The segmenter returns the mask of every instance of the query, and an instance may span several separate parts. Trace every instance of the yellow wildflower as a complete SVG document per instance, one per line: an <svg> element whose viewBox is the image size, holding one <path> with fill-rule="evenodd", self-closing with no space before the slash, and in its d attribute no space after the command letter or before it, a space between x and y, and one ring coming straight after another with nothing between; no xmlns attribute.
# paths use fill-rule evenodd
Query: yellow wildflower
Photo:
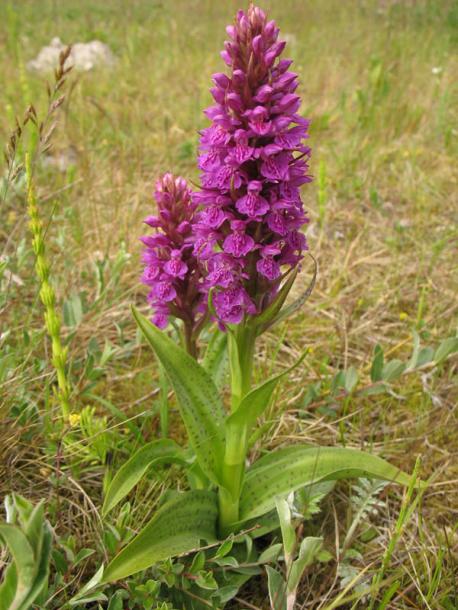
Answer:
<svg viewBox="0 0 458 610"><path fill-rule="evenodd" d="M71 427L75 427L78 426L79 422L80 422L81 416L79 413L71 413L69 416L69 423Z"/></svg>

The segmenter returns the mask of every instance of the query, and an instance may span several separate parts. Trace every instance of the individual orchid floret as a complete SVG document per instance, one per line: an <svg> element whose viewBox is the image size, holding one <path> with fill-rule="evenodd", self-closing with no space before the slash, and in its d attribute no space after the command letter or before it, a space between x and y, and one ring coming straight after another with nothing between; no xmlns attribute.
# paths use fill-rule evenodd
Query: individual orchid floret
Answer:
<svg viewBox="0 0 458 610"><path fill-rule="evenodd" d="M195 343L195 335L205 317L206 300L201 290L201 266L193 252L193 223L197 204L192 201L192 192L183 178L167 173L156 182L155 194L158 210L157 215L146 217L145 223L157 231L152 235L145 236L140 239L146 247L143 253L143 259L145 266L141 281L150 288L148 300L154 311L152 321L160 328L166 327L170 316L182 319L187 340Z"/></svg>
<svg viewBox="0 0 458 610"><path fill-rule="evenodd" d="M295 92L298 85L297 75L289 70L292 61L279 58L286 44L278 40L279 30L273 21L268 21L262 9L251 6L246 12L239 11L234 24L227 28L229 37L221 56L230 69L229 74L219 73L213 75L214 88L210 89L216 104L204 111L213 124L201 132L199 164L201 171L201 191L193 194L193 202L200 207L195 228L196 236L194 253L207 269L207 277L204 284L207 291L214 289L213 302L219 321L238 324L247 315L259 313L274 299L284 276L298 265L307 247L301 228L308 222L300 196L300 186L312 180L307 172L310 149L304 145L309 122L298 114L301 99Z"/></svg>

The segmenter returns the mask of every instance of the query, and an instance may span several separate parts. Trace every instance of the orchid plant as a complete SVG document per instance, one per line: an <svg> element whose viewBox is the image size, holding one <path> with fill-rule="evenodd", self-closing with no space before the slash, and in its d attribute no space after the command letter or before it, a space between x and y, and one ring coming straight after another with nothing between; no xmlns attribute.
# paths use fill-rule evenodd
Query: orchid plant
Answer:
<svg viewBox="0 0 458 610"><path fill-rule="evenodd" d="M145 220L156 232L141 239L145 245L143 282L150 288L148 299L154 311L152 321L132 310L139 328L154 351L173 388L190 447L184 448L167 438L145 444L117 472L107 490L103 510L105 516L121 502L146 473L160 464L176 463L188 472L189 491L172 494L157 510L147 525L112 559L98 580L105 583L122 579L172 557L198 549L202 542L208 545L249 531L252 538L284 526L285 498L323 482L356 477L374 478L409 485L410 477L377 456L349 448L294 444L266 454L253 463L250 459L251 440L258 421L267 408L277 384L302 362L303 356L293 366L253 388L253 368L256 340L264 331L293 313L309 294L315 279L296 302L285 304L308 248L302 229L308 221L300 195L300 187L311 181L307 165L311 149L304 144L309 122L299 114L298 77L290 68L292 61L279 58L286 44L278 40L279 30L260 8L252 6L246 11L239 11L233 24L226 29L229 37L222 55L229 72L214 74L211 92L216 103L205 111L212 124L201 132L199 161L202 188L194 193L185 180L166 173L156 184L157 215ZM224 397L229 393L220 385L227 350L230 379L230 403L226 409ZM183 338L179 343L163 331L170 320ZM198 339L204 328L210 340L204 353ZM296 581L288 590L291 600L294 596Z"/></svg>

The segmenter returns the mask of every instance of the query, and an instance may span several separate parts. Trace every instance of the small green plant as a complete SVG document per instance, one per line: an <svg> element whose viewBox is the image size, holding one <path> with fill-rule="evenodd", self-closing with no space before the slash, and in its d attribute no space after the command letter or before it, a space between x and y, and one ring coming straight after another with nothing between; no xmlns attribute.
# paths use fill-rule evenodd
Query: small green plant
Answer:
<svg viewBox="0 0 458 610"><path fill-rule="evenodd" d="M55 80L53 88L47 85L48 101L46 116L41 122L33 105L29 105L23 121L16 120L16 127L10 138L5 155L8 168L7 178L1 195L5 200L10 184L15 185L25 171L27 209L35 259L35 270L39 285L39 296L45 310L44 317L46 330L51 341L52 364L56 372L58 389L56 393L64 421L67 420L70 413L70 396L71 390L67 372L67 349L63 346L61 336L61 321L57 310L55 292L50 279L50 266L46 250L46 233L39 209L33 171L38 158L49 149L52 135L56 126L55 113L65 100L61 92L70 69L65 66L71 50L69 47L61 53L58 67L55 72ZM24 141L26 126L30 128L28 135L28 141ZM22 162L17 159L23 154ZM27 80L23 79L25 85Z"/></svg>
<svg viewBox="0 0 458 610"><path fill-rule="evenodd" d="M358 371L352 366L340 370L332 375L323 375L321 380L308 386L304 392L301 413L306 414L308 408L316 408L319 413L326 416L335 416L339 403L343 403L344 411L350 397L378 396L392 392L393 385L406 375L419 374L436 369L450 356L458 352L458 337L452 336L441 341L436 347L430 346L422 346L420 335L416 330L412 330L412 351L410 357L404 360L397 358L386 361L385 352L381 345L377 344L366 371L362 370ZM367 382L363 379L366 374Z"/></svg>
<svg viewBox="0 0 458 610"><path fill-rule="evenodd" d="M52 363L56 371L58 386L57 397L61 408L63 419L67 420L71 410L70 401L70 388L66 371L67 349L63 347L60 333L61 325L60 318L56 308L55 292L50 282L50 267L46 256L44 228L39 213L33 178L30 153L26 153L27 194L28 210L30 221L30 227L33 237L33 247L36 258L36 271L40 286L40 298L45 309L45 320L46 328L52 344Z"/></svg>
<svg viewBox="0 0 458 610"><path fill-rule="evenodd" d="M400 512L388 544L382 559L382 565L372 579L371 590L376 592L380 589L384 576L402 532L405 526L410 519L423 494L422 489L415 495L415 489L420 467L420 460L418 459L409 485L404 496ZM385 593L382 601L378 608L382 610L387 607L390 600L400 585L395 582ZM372 597L367 610L372 610L375 606L375 597Z"/></svg>
<svg viewBox="0 0 458 610"><path fill-rule="evenodd" d="M304 571L317 560L322 549L323 541L322 537L305 537L299 543L297 538L290 505L286 499L277 499L276 508L279 519L283 544L284 576L270 566L266 567L271 610L293 610L295 606L298 586Z"/></svg>
<svg viewBox="0 0 458 610"><path fill-rule="evenodd" d="M3 579L0 585L0 610L30 610L35 604L39 606L46 599L52 538L51 528L44 516L44 502L34 506L24 498L16 494L5 497L6 523L0 523L0 541L10 552L11 560L5 569Z"/></svg>

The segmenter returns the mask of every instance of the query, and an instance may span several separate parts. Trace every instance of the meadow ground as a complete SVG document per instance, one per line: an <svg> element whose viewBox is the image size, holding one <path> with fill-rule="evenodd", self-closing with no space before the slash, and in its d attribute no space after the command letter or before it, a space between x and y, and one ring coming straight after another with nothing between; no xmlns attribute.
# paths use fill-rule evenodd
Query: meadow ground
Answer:
<svg viewBox="0 0 458 610"><path fill-rule="evenodd" d="M402 529L389 565L384 567L385 588L400 583L386 608L457 608L458 512L458 446L456 362L452 355L437 366L429 364L393 380L387 392L371 395L368 390L374 347L379 343L388 359L409 360L415 330L424 347L433 347L456 334L458 88L458 4L452 1L266 0L263 4L288 38L287 52L300 76L303 114L311 119L312 172L317 179L302 194L311 219L308 235L310 250L319 262L316 290L295 317L264 338L256 360L258 379L289 364L307 345L311 348L304 365L282 389L253 451L299 440L370 448L410 472L421 455L420 473L430 484ZM63 172L50 162L41 164L36 179L55 286L69 350L75 414L87 408L62 443L53 437L53 421L59 413L51 392L54 379L46 338L28 227L24 182L21 178L2 197L0 240L2 270L0 300L0 496L14 490L34 500L46 498L49 519L62 542L74 535L76 547L98 548L102 532L99 513L106 462L118 466L137 442L138 431L148 440L158 434L157 369L150 352L142 346L128 308L135 302L145 310L145 290L139 285L141 220L152 211L152 188L156 176L167 169L198 181L195 159L198 130L207 124L201 110L210 103L210 74L223 68L218 54L238 3L197 0L176 1L24 0L0 3L1 139L6 143L17 116L32 102L42 112L47 101L43 77L29 73L24 65L56 35L66 43L98 39L109 44L118 61L111 70L71 75L50 157L71 159ZM356 493L351 485L341 485L325 505L318 526L334 559L307 572L299 597L303 608L338 607L342 594L356 596L345 607L366 608L369 602L358 594L358 587L381 568L383 555L395 529L404 491L391 487L382 494L377 513L357 524L349 544L356 552L344 561L338 551L355 517L349 498ZM156 499L174 475L173 470L159 483L145 481L132 499L136 523L146 520ZM79 564L57 590L54 608L92 572L101 553ZM241 592L236 607L266 607L266 591L256 584ZM339 370L358 372L359 386L336 389L331 382ZM172 411L171 434L179 439L183 434ZM302 283L307 284L311 266L305 262Z"/></svg>

